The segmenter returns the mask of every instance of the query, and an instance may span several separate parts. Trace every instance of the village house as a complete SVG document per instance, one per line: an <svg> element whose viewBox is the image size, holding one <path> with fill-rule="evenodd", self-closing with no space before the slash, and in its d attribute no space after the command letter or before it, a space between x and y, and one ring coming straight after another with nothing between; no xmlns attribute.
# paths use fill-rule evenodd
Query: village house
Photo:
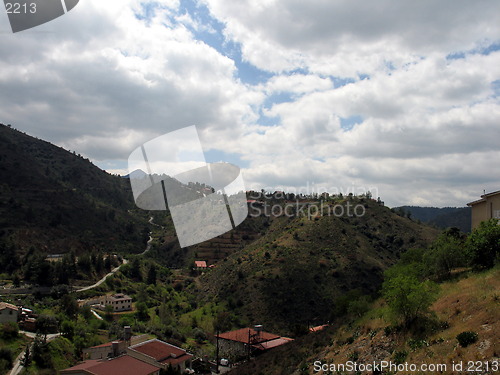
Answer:
<svg viewBox="0 0 500 375"><path fill-rule="evenodd" d="M328 324L324 324L324 325L315 326L313 327L309 327L309 332L312 333L318 332L323 330L329 326Z"/></svg>
<svg viewBox="0 0 500 375"><path fill-rule="evenodd" d="M123 355L111 359L87 360L73 367L60 371L60 375L159 375L160 371L160 367L150 364L127 355Z"/></svg>
<svg viewBox="0 0 500 375"><path fill-rule="evenodd" d="M125 353L126 353L127 343L128 342L120 340L121 341L115 341L106 343L88 348L83 350L83 359L96 360L109 358L116 357Z"/></svg>
<svg viewBox="0 0 500 375"><path fill-rule="evenodd" d="M182 373L191 367L191 363L193 355L180 348L157 339L153 339L127 348L127 353L128 355L145 362L162 368L166 370L170 366L175 369L177 369Z"/></svg>
<svg viewBox="0 0 500 375"><path fill-rule="evenodd" d="M207 265L206 261L195 261L195 268L199 270L205 270L207 269Z"/></svg>
<svg viewBox="0 0 500 375"><path fill-rule="evenodd" d="M0 302L0 324L12 322L15 323L18 321L20 312L18 307L14 305L4 302Z"/></svg>
<svg viewBox="0 0 500 375"><path fill-rule="evenodd" d="M117 312L128 311L132 310L132 298L122 293L116 293L118 294L108 295L101 297L101 302L100 309L105 310L106 306L110 306L113 308L113 312Z"/></svg>
<svg viewBox="0 0 500 375"><path fill-rule="evenodd" d="M490 193L481 195L481 199L468 203L467 204L471 209L471 222L472 230L478 227L481 222L488 220L493 218L500 219L500 191Z"/></svg>
<svg viewBox="0 0 500 375"><path fill-rule="evenodd" d="M219 349L222 356L235 361L248 356L254 353L260 353L291 342L293 339L262 331L262 326L258 325L253 328L244 328L215 335L218 340Z"/></svg>
<svg viewBox="0 0 500 375"><path fill-rule="evenodd" d="M144 335L132 336L130 326L124 326L124 340L117 340L88 348L83 349L83 358L93 360L109 358L116 357L123 354L126 354L127 350L127 347L141 343L146 341L150 338L148 335Z"/></svg>

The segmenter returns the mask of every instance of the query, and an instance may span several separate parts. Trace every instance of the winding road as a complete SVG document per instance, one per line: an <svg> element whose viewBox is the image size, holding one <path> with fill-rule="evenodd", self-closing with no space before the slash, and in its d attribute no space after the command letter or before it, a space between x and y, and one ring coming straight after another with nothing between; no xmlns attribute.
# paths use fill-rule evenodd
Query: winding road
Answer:
<svg viewBox="0 0 500 375"><path fill-rule="evenodd" d="M94 284L86 287L81 288L76 290L76 292L80 292L88 290L95 288L99 286L103 283L105 282L106 278L112 275L118 271L122 266L128 263L128 260L124 258L123 263L119 266L113 269L101 279ZM150 234L148 242L147 243L146 249L141 253L138 255L145 255L151 248L151 244L153 239ZM152 218L152 216L150 220L154 219Z"/></svg>
<svg viewBox="0 0 500 375"><path fill-rule="evenodd" d="M13 363L13 367L8 374L9 375L17 375L21 373L23 366L22 367L21 361L24 356L25 352L23 350L17 357ZM32 332L24 331L20 330L19 333L24 335L32 339L36 338L36 334ZM54 339L60 335L61 334L58 333L54 334L48 334L47 337L47 342L48 342ZM30 346L30 352L32 352L33 347L33 343L31 343Z"/></svg>
<svg viewBox="0 0 500 375"><path fill-rule="evenodd" d="M117 267L113 269L101 279L94 284L86 287L81 288L76 290L76 292L80 292L92 289L97 287L104 283L107 278L115 273L124 265L128 263L128 260L124 258L122 264ZM11 370L7 375L17 375L21 373L23 366L21 365L21 361L24 356L25 352L23 351L18 355L13 364L13 368ZM145 255L151 248L151 244L153 239L150 234L145 250L139 255ZM20 330L19 333L25 335L30 338L35 339L36 334L32 332L24 331ZM47 335L47 341L51 341L60 335L59 333L55 334L51 334ZM92 312L98 319L103 320L96 312L92 310ZM148 223L158 226L158 224L153 223L153 217L151 217ZM29 350L32 351L32 343Z"/></svg>

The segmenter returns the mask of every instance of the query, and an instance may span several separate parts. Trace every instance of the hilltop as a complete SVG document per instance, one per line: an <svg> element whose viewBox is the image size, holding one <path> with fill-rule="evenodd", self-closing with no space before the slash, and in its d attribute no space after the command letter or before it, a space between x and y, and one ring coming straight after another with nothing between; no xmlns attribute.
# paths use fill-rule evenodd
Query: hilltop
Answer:
<svg viewBox="0 0 500 375"><path fill-rule="evenodd" d="M229 303L246 321L291 334L303 332L308 325L324 323L333 319L340 313L342 296L349 292L356 298L366 295L373 295L380 287L383 271L397 261L401 253L410 248L425 246L437 237L437 230L397 215L387 208L369 198L351 196L343 198L335 197L325 201L323 205L332 206L362 205L366 214L358 216L317 215L313 217L291 216L279 216L248 218L249 222L267 219L267 230L256 237L255 241L233 252L199 280L200 293Z"/></svg>
<svg viewBox="0 0 500 375"><path fill-rule="evenodd" d="M42 140L37 139L0 123L0 246L5 259L0 258L3 270L13 272L19 267L22 257L28 253L51 254L63 254L72 252L76 255L88 254L92 251L103 253L125 253L142 251L148 233L146 213L132 211L135 208L128 180L111 175L95 166L86 158Z"/></svg>

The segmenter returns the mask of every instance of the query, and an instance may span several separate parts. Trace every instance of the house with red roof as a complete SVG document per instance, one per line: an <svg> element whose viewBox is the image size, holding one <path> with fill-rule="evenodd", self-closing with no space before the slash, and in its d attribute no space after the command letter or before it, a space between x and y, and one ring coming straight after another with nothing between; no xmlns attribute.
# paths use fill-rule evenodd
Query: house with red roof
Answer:
<svg viewBox="0 0 500 375"><path fill-rule="evenodd" d="M194 356L183 349L157 339L153 339L129 347L127 350L128 355L145 362L166 369L170 366L175 369L177 369L182 372L191 367L191 361Z"/></svg>
<svg viewBox="0 0 500 375"><path fill-rule="evenodd" d="M195 261L195 268L198 269L203 270L207 268L207 264L206 261Z"/></svg>
<svg viewBox="0 0 500 375"><path fill-rule="evenodd" d="M323 324L325 325L321 325L313 327L309 327L309 332L312 333L318 332L323 330L328 327L328 324Z"/></svg>
<svg viewBox="0 0 500 375"><path fill-rule="evenodd" d="M235 361L248 355L254 353L260 353L291 342L293 339L266 332L262 330L262 326L258 325L253 328L244 328L215 335L218 340L220 353L225 357Z"/></svg>
<svg viewBox="0 0 500 375"><path fill-rule="evenodd" d="M119 356L126 353L127 347L146 341L150 339L150 335L127 336L127 327L125 327L125 340L117 340L94 346L89 348L83 349L83 359L89 359L93 360L110 358Z"/></svg>
<svg viewBox="0 0 500 375"><path fill-rule="evenodd" d="M160 371L160 367L137 359L127 355L123 355L118 357L110 359L94 360L88 360L70 368L59 371L61 375L159 375Z"/></svg>

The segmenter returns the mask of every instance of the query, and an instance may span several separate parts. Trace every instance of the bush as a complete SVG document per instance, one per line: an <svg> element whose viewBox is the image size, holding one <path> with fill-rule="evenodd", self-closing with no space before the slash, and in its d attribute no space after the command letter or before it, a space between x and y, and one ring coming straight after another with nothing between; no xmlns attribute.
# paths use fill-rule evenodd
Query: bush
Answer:
<svg viewBox="0 0 500 375"><path fill-rule="evenodd" d="M3 339L9 340L14 339L18 337L19 328L17 324L17 323L10 322L8 323L2 324L0 327L0 337L5 338Z"/></svg>
<svg viewBox="0 0 500 375"><path fill-rule="evenodd" d="M430 306L436 297L438 289L437 285L429 281L420 282L416 277L411 275L400 274L385 281L383 285L383 295L393 313L399 318L401 318L405 326L408 327L418 318L426 314Z"/></svg>
<svg viewBox="0 0 500 375"><path fill-rule="evenodd" d="M7 348L0 348L0 361L3 360L5 361L9 368L12 367L13 363L13 354L11 350Z"/></svg>
<svg viewBox="0 0 500 375"><path fill-rule="evenodd" d="M474 230L467 240L466 245L470 258L471 266L478 268L490 268L494 266L495 260L500 254L500 227L497 219L491 219L488 221L481 222L479 227Z"/></svg>
<svg viewBox="0 0 500 375"><path fill-rule="evenodd" d="M394 354L394 361L396 364L400 364L404 363L408 355L408 352L404 350L400 351L396 351Z"/></svg>
<svg viewBox="0 0 500 375"><path fill-rule="evenodd" d="M201 329L199 328L195 328L192 333L194 337L198 344L202 344L206 339L207 341L207 336L205 332Z"/></svg>
<svg viewBox="0 0 500 375"><path fill-rule="evenodd" d="M476 342L478 338L478 334L474 332L470 331L465 331L457 335L457 339L461 347L466 347Z"/></svg>

